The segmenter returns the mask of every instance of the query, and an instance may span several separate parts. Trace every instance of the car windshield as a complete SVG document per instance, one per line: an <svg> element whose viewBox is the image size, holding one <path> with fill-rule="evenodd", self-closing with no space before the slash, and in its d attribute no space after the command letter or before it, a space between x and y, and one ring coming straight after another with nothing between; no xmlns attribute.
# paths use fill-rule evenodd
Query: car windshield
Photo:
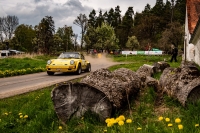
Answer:
<svg viewBox="0 0 200 133"><path fill-rule="evenodd" d="M63 53L59 55L58 59L69 59L73 58L80 59L80 54L76 53Z"/></svg>

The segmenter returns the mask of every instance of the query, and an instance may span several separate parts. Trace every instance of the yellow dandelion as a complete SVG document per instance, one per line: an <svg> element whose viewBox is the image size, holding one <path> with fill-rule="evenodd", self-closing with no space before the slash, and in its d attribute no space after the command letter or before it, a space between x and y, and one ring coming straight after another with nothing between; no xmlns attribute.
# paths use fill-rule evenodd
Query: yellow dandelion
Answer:
<svg viewBox="0 0 200 133"><path fill-rule="evenodd" d="M118 118L123 121L125 120L125 117L122 115L121 114Z"/></svg>
<svg viewBox="0 0 200 133"><path fill-rule="evenodd" d="M137 130L141 130L143 128L139 127L138 126Z"/></svg>
<svg viewBox="0 0 200 133"><path fill-rule="evenodd" d="M195 124L195 127L199 127L199 124Z"/></svg>
<svg viewBox="0 0 200 133"><path fill-rule="evenodd" d="M161 121L165 118L162 117L159 117L158 120Z"/></svg>
<svg viewBox="0 0 200 133"><path fill-rule="evenodd" d="M115 119L117 123L118 122L121 120L121 119L119 117Z"/></svg>
<svg viewBox="0 0 200 133"><path fill-rule="evenodd" d="M182 130L183 129L183 125L179 124L178 126L179 130Z"/></svg>
<svg viewBox="0 0 200 133"><path fill-rule="evenodd" d="M170 118L165 118L165 121L168 122L170 121Z"/></svg>
<svg viewBox="0 0 200 133"><path fill-rule="evenodd" d="M22 113L17 114L20 115L22 115Z"/></svg>
<svg viewBox="0 0 200 133"><path fill-rule="evenodd" d="M132 123L132 120L131 119L127 119L126 122L127 123Z"/></svg>
<svg viewBox="0 0 200 133"><path fill-rule="evenodd" d="M112 119L111 117L110 122L114 124L118 122L113 118Z"/></svg>
<svg viewBox="0 0 200 133"><path fill-rule="evenodd" d="M118 122L119 127L120 126L124 125L124 120L123 122L122 120Z"/></svg>
<svg viewBox="0 0 200 133"><path fill-rule="evenodd" d="M170 123L169 122L168 127L172 127L173 125L174 124Z"/></svg>
<svg viewBox="0 0 200 133"><path fill-rule="evenodd" d="M59 130L62 130L62 126L59 126Z"/></svg>
<svg viewBox="0 0 200 133"><path fill-rule="evenodd" d="M28 115L24 115L25 120L27 117L28 119Z"/></svg>
<svg viewBox="0 0 200 133"><path fill-rule="evenodd" d="M113 126L114 123L110 122L108 122L107 125L107 127L109 127Z"/></svg>
<svg viewBox="0 0 200 133"><path fill-rule="evenodd" d="M180 118L176 118L175 121L175 123L181 123L181 119Z"/></svg>
<svg viewBox="0 0 200 133"><path fill-rule="evenodd" d="M111 121L110 118L108 118L104 121L107 123L109 123Z"/></svg>
<svg viewBox="0 0 200 133"><path fill-rule="evenodd" d="M7 111L6 113L3 114L8 115Z"/></svg>
<svg viewBox="0 0 200 133"><path fill-rule="evenodd" d="M20 118L23 118L23 115L20 115Z"/></svg>

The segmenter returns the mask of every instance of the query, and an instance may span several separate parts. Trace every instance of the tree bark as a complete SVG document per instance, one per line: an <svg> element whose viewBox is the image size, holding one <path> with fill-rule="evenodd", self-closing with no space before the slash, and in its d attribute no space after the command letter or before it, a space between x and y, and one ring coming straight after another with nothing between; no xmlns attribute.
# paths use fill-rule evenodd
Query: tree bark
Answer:
<svg viewBox="0 0 200 133"><path fill-rule="evenodd" d="M103 68L96 71L95 71L86 77L81 80L81 83L84 83L94 87L99 90L103 92L108 97L114 108L118 109L122 108L124 104L127 104L127 97L130 97L136 95L139 90L141 86L141 81L137 74L129 69L124 68L120 68L112 72L111 72L107 69Z"/></svg>
<svg viewBox="0 0 200 133"><path fill-rule="evenodd" d="M159 62L155 62L153 65L156 69L155 68L156 72L163 72L164 69L168 67L170 67L170 66L167 62L163 61Z"/></svg>
<svg viewBox="0 0 200 133"><path fill-rule="evenodd" d="M184 107L187 100L188 102L188 100L192 102L196 101L200 96L197 94L200 94L200 90L197 88L200 88L200 82L199 80L200 72L197 67L196 65L191 62L186 62L188 63L182 62L181 66L177 68L173 68L169 67L165 69L161 75L160 80L159 79L160 86L163 90L163 92L176 99L177 99Z"/></svg>

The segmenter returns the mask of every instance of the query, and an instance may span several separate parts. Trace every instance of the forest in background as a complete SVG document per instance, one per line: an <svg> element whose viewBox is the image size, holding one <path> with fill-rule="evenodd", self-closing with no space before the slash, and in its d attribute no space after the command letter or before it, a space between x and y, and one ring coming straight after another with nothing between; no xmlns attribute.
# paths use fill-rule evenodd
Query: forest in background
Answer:
<svg viewBox="0 0 200 133"><path fill-rule="evenodd" d="M52 16L46 16L41 20L39 24L34 26L23 24L19 25L19 21L17 16L8 16L0 18L0 49L15 49L23 51L29 53L34 53L55 54L61 51L74 51L94 49L105 50L119 49L124 50L124 49L135 50L146 50L147 46L151 45L152 48L157 48L167 52L171 49L170 48L171 44L173 44L181 49L183 48L184 30L185 21L186 1L184 0L171 0L164 3L163 0L157 0L155 6L151 7L151 5L147 4L142 12L134 12L133 7L128 7L127 11L123 14L121 14L120 5L117 6L105 12L92 10L88 15L80 13L74 21L74 24L80 27L81 31L81 42L78 41L78 35L74 33L71 26L64 25L63 27L59 27L55 32L55 26L54 21Z"/></svg>

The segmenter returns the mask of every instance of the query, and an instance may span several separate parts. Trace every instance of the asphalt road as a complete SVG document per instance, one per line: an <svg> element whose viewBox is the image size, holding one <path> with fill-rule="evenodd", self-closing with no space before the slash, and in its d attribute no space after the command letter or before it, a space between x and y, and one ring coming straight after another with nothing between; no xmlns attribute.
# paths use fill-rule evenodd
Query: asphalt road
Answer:
<svg viewBox="0 0 200 133"><path fill-rule="evenodd" d="M47 75L47 73L46 72L42 72L40 73L31 74L25 75L12 77L4 78L0 78L0 99L6 98L9 97L16 95L21 94L39 89L53 85L57 83L58 83L74 79L79 78L85 76L90 73L83 72L81 75L70 74L56 73L52 76ZM92 71L94 71L101 68L106 68L113 65L117 64L119 64L114 62L104 57L106 56L101 56L101 58L97 58L87 57L85 58L90 61L92 66Z"/></svg>

